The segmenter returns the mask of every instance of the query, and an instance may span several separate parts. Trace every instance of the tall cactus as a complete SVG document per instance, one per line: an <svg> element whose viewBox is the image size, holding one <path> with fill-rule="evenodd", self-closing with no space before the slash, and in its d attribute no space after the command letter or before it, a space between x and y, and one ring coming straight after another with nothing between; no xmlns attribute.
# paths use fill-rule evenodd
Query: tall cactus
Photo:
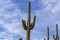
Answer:
<svg viewBox="0 0 60 40"><path fill-rule="evenodd" d="M30 14L31 2L29 0L28 5L28 19L27 24L26 26L26 21L22 19L22 24L25 31L26 29L26 40L30 40L30 30L32 30L33 29L35 24L36 17L35 15L32 23L30 23L31 18L30 20Z"/></svg>
<svg viewBox="0 0 60 40"><path fill-rule="evenodd" d="M49 40L49 27L47 27L47 40ZM44 40L46 40L45 37Z"/></svg>
<svg viewBox="0 0 60 40"><path fill-rule="evenodd" d="M59 40L58 33L58 24L56 24L56 36L55 38L53 34L53 39L55 40Z"/></svg>

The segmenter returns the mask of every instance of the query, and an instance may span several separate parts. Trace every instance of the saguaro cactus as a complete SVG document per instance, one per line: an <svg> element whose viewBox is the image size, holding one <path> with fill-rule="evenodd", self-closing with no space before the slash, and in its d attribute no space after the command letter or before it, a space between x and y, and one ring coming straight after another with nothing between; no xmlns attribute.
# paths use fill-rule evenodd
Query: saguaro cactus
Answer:
<svg viewBox="0 0 60 40"><path fill-rule="evenodd" d="M22 40L22 38L19 38L19 40Z"/></svg>
<svg viewBox="0 0 60 40"><path fill-rule="evenodd" d="M47 27L47 40L49 40L49 27Z"/></svg>
<svg viewBox="0 0 60 40"><path fill-rule="evenodd" d="M53 34L53 39L55 40L59 40L58 33L58 24L56 24L56 36L55 38Z"/></svg>
<svg viewBox="0 0 60 40"><path fill-rule="evenodd" d="M49 27L47 27L47 40L49 40ZM46 40L45 37L44 40Z"/></svg>
<svg viewBox="0 0 60 40"><path fill-rule="evenodd" d="M36 17L35 15L32 23L30 23L31 18L30 20L30 12L31 4L29 0L28 5L28 19L27 24L26 26L26 21L22 19L22 24L25 31L26 29L26 40L30 40L30 30L32 30L33 29L35 24Z"/></svg>
<svg viewBox="0 0 60 40"><path fill-rule="evenodd" d="M44 40L46 40L45 37Z"/></svg>

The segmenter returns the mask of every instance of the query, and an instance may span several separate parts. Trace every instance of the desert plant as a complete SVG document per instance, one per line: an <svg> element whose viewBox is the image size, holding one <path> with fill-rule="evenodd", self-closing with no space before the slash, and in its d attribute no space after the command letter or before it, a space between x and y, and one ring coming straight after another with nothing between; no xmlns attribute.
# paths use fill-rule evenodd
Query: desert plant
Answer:
<svg viewBox="0 0 60 40"><path fill-rule="evenodd" d="M47 40L49 40L49 27L47 27ZM46 40L45 37L44 40Z"/></svg>
<svg viewBox="0 0 60 40"><path fill-rule="evenodd" d="M53 34L53 39L55 40L59 40L58 31L58 24L56 24L56 36L55 38Z"/></svg>
<svg viewBox="0 0 60 40"><path fill-rule="evenodd" d="M45 37L44 40L46 40Z"/></svg>
<svg viewBox="0 0 60 40"><path fill-rule="evenodd" d="M28 19L27 24L26 26L26 21L22 19L22 24L25 31L26 29L26 40L30 40L30 30L32 30L33 29L35 24L36 17L35 15L32 23L30 23L31 21L30 22L31 18L30 20L30 14L31 2L29 0L28 9Z"/></svg>
<svg viewBox="0 0 60 40"><path fill-rule="evenodd" d="M19 38L19 40L22 40L22 38Z"/></svg>

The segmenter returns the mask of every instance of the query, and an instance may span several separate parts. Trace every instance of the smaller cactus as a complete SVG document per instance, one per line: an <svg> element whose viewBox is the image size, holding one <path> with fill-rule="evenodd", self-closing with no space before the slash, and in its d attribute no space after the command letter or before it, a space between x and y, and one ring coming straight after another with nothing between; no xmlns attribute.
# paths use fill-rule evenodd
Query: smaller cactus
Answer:
<svg viewBox="0 0 60 40"><path fill-rule="evenodd" d="M46 40L45 37L44 40Z"/></svg>
<svg viewBox="0 0 60 40"><path fill-rule="evenodd" d="M47 40L49 40L49 27L47 27Z"/></svg>
<svg viewBox="0 0 60 40"><path fill-rule="evenodd" d="M49 27L47 27L47 40L49 40ZM44 40L46 40L45 37Z"/></svg>
<svg viewBox="0 0 60 40"><path fill-rule="evenodd" d="M19 40L22 40L22 38L19 38Z"/></svg>
<svg viewBox="0 0 60 40"><path fill-rule="evenodd" d="M56 36L55 38L53 34L53 39L55 40L59 40L58 31L58 24L56 24Z"/></svg>

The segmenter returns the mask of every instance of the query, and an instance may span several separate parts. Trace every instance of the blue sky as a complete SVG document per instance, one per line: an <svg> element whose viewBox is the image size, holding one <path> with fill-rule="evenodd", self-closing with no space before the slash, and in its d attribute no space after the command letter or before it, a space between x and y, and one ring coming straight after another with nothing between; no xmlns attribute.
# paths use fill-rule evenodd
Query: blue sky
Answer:
<svg viewBox="0 0 60 40"><path fill-rule="evenodd" d="M26 33L24 32L27 32L23 29L21 20L23 19L27 20L27 16L28 12L27 13L28 9L28 0L0 0L0 40L18 40L19 38L23 38L23 40L26 40ZM33 20L33 16L36 15L37 17L34 29L32 30L31 31L31 40L44 40L42 39L46 38L46 29L48 25L50 29L50 40L53 40L52 35L55 34L53 35L57 34L55 32L56 29L55 28L56 24L59 24L57 25L60 26L60 4L60 0L30 0L31 2L31 20ZM59 32L60 31L60 27L59 28ZM60 32L58 33L60 34ZM60 35L58 36L60 37Z"/></svg>

